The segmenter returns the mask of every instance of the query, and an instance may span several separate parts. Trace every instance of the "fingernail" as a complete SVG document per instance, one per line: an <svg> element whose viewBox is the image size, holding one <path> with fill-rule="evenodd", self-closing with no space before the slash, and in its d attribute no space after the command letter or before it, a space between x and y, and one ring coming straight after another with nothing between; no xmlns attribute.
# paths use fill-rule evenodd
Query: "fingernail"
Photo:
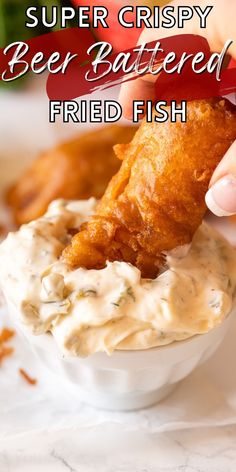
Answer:
<svg viewBox="0 0 236 472"><path fill-rule="evenodd" d="M211 211L215 215L220 217L229 216L236 214L236 179L233 175L229 175L222 178L213 185L208 191L206 195L205 199L207 206Z"/></svg>

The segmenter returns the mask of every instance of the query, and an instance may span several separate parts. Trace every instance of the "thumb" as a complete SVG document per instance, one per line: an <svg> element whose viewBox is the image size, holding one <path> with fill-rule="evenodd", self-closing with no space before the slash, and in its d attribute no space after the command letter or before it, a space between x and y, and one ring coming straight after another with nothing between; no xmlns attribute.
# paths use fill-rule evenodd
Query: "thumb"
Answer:
<svg viewBox="0 0 236 472"><path fill-rule="evenodd" d="M206 203L209 209L217 216L228 216L236 214L236 140L229 149L217 168L214 173L212 179L210 183L210 187L206 195Z"/></svg>

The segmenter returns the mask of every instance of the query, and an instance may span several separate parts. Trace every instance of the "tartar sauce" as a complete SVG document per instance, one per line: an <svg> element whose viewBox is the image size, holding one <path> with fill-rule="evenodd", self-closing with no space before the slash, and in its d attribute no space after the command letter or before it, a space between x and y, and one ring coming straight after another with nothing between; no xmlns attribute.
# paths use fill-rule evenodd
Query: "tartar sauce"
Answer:
<svg viewBox="0 0 236 472"><path fill-rule="evenodd" d="M223 321L232 309L236 293L236 250L211 227L204 222L196 233L188 251L174 251L167 256L167 270L154 280L142 279L139 270L130 264L119 262L108 263L104 270L70 269L60 258L63 249L70 239L70 229L79 227L95 210L96 202L93 198L87 201L68 202L61 200L53 202L44 216L35 221L21 227L18 232L9 234L0 247L0 282L6 299L16 308L22 323L34 334L51 333L64 355L85 356L101 351L112 353L115 349L132 350L149 348L188 338L194 335L207 332Z"/></svg>

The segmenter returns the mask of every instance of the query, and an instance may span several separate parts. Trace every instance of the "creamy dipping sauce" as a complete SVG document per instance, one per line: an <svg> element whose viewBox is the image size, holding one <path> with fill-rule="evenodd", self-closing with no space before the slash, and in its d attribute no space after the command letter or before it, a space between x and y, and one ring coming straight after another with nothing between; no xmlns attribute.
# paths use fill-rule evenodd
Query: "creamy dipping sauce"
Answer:
<svg viewBox="0 0 236 472"><path fill-rule="evenodd" d="M96 202L93 198L87 201L68 202L61 200L53 202L44 216L24 226L16 233L10 233L0 247L0 282L7 301L17 309L21 321L34 335L51 332L63 354L78 356L86 356L103 350L109 354L116 349L130 350L144 349L167 344L209 331L223 321L232 309L236 292L236 250L212 228L205 223L198 229L188 252L174 251L167 256L167 270L154 280L142 279L139 270L130 264L119 262L108 263L104 270L70 269L60 258L61 252L70 239L69 229L79 227L95 210Z"/></svg>

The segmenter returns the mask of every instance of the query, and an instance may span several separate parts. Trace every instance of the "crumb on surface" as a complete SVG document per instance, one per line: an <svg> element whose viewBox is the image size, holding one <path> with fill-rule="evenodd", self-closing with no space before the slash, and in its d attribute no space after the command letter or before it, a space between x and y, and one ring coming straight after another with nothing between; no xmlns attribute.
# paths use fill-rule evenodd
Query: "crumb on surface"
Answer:
<svg viewBox="0 0 236 472"><path fill-rule="evenodd" d="M0 332L0 365L5 358L11 356L13 353L15 348L8 346L5 345L15 334L14 330L7 328L3 328Z"/></svg>
<svg viewBox="0 0 236 472"><path fill-rule="evenodd" d="M0 366L4 358L11 356L13 354L14 350L12 347L0 346Z"/></svg>
<svg viewBox="0 0 236 472"><path fill-rule="evenodd" d="M9 328L3 328L0 332L0 345L6 343L4 342L8 342L15 334L15 331Z"/></svg>
<svg viewBox="0 0 236 472"><path fill-rule="evenodd" d="M37 384L37 380L29 376L24 369L20 368L19 367L19 372L22 377L24 378L27 383L31 385L35 385Z"/></svg>

